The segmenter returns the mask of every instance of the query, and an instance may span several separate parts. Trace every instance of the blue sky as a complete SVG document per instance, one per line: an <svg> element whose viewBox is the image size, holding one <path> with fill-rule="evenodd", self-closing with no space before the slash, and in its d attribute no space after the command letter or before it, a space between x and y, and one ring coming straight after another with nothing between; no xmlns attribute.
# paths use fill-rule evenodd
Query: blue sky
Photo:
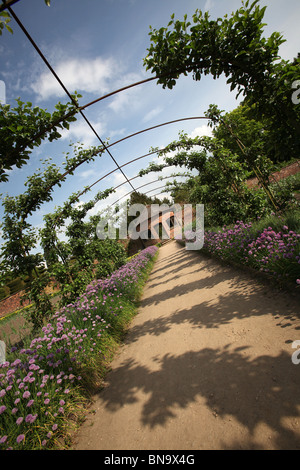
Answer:
<svg viewBox="0 0 300 470"><path fill-rule="evenodd" d="M71 93L76 90L83 95L79 103L83 105L109 92L134 82L150 77L150 73L145 71L143 64L149 45L149 25L155 28L166 26L172 13L180 20L185 13L191 18L196 9L208 10L213 18L235 11L242 3L238 0L86 0L52 0L50 9L42 0L20 0L12 8ZM86 109L85 114L97 131L102 140L110 139L110 143L143 129L168 121L195 116L202 116L211 102L227 112L234 109L238 103L223 78L216 81L206 76L199 82L194 82L190 76L181 78L172 90L165 90L154 81L139 86L106 99ZM14 107L14 100L19 97L49 111L53 110L55 103L69 101L66 96L16 23L12 20L13 35L5 31L0 38L0 79L5 83L7 103ZM31 156L29 163L25 166L11 171L8 183L1 183L0 192L14 195L22 192L27 177L41 167L43 159L51 158L59 166L63 160L65 152L71 151L70 143L79 141L86 147L99 144L82 118L77 120L60 140L52 143L43 143ZM206 120L192 120L169 125L139 135L112 147L111 153L119 165L149 152L151 147L163 147L178 137L178 132L182 130L192 135L209 134ZM287 42L280 47L281 58L291 59L298 54L300 7L300 0L263 0L261 6L267 5L265 35L269 35L274 31L281 32ZM90 165L81 165L61 188L56 189L53 194L53 201L44 205L30 220L33 225L42 226L44 215L63 203L72 193L89 185L117 167L107 153ZM119 170L94 186L92 190L82 197L82 201L89 201L97 191L116 186L126 180ZM156 157L147 157L123 168L127 177L131 178ZM106 200L104 205L110 205L130 191L131 187L126 182L116 193ZM135 188L157 178L157 173L133 180L132 184ZM146 192L162 185L161 181L157 181L140 190ZM169 170L161 175L171 174ZM159 190L148 194L158 194Z"/></svg>

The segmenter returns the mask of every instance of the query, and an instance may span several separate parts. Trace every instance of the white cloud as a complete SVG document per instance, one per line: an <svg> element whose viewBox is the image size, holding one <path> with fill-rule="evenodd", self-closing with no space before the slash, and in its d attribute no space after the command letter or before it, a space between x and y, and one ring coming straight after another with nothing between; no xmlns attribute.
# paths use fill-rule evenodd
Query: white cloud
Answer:
<svg viewBox="0 0 300 470"><path fill-rule="evenodd" d="M77 58L73 59L61 60L53 67L58 76L70 92L79 91L92 92L100 95L107 92L109 88L108 84L108 80L116 76L118 69L116 62L112 58L104 59L100 57L92 59L81 59ZM38 95L39 99L46 99L53 96L57 97L64 96L65 92L54 77L51 72L43 72L31 86L32 90Z"/></svg>
<svg viewBox="0 0 300 470"><path fill-rule="evenodd" d="M212 137L212 128L211 128L207 125L204 125L197 127L190 133L190 137L193 138L197 137L198 136L208 136Z"/></svg>
<svg viewBox="0 0 300 470"><path fill-rule="evenodd" d="M114 141L112 139L116 136L124 136L126 131L126 129L124 128L119 128L121 129L116 129L112 131L109 132L109 137L111 140L110 144L111 143Z"/></svg>
<svg viewBox="0 0 300 470"><path fill-rule="evenodd" d="M117 94L111 103L108 105L110 109L112 109L115 113L119 113L120 112L125 108L131 107L130 106L131 102L132 92L130 91L124 91L122 92Z"/></svg>
<svg viewBox="0 0 300 470"><path fill-rule="evenodd" d="M138 110L142 106L142 102L140 96L140 91L136 89L129 89L116 94L111 103L107 106L117 114L119 114L126 110L126 113L131 113Z"/></svg>
<svg viewBox="0 0 300 470"><path fill-rule="evenodd" d="M87 147L93 145L101 145L95 134L88 124L83 120L81 121L77 121L71 124L69 130L65 129L61 130L61 139L68 139L71 141L79 142L83 144ZM105 125L100 121L90 121L91 125L100 136L105 132Z"/></svg>
<svg viewBox="0 0 300 470"><path fill-rule="evenodd" d="M208 11L212 9L214 5L214 4L213 0L206 0L204 7L204 11Z"/></svg>
<svg viewBox="0 0 300 470"><path fill-rule="evenodd" d="M121 91L114 95L112 100L108 106L111 109L116 113L122 112L126 109L126 113L131 112L138 110L142 105L143 107L141 96L142 90L140 86L134 87ZM142 76L136 73L124 73L121 79L114 82L113 89L118 90L138 82L144 78ZM122 71L122 68L119 64L119 75Z"/></svg>
<svg viewBox="0 0 300 470"><path fill-rule="evenodd" d="M75 202L73 207L75 208L73 209L78 209L82 207L84 205L84 201L77 201L79 202Z"/></svg>
<svg viewBox="0 0 300 470"><path fill-rule="evenodd" d="M147 113L143 119L143 122L147 122L149 121L160 114L162 112L162 108L159 106L158 106Z"/></svg>
<svg viewBox="0 0 300 470"><path fill-rule="evenodd" d="M95 169L89 169L85 170L79 173L79 175L82 179L86 179L90 178L90 177L95 175Z"/></svg>

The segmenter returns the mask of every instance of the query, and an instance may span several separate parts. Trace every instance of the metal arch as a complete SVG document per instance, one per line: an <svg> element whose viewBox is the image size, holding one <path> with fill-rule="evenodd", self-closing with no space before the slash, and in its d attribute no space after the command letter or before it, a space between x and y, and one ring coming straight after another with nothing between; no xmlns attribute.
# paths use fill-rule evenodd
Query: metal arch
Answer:
<svg viewBox="0 0 300 470"><path fill-rule="evenodd" d="M153 129L167 125L178 122L189 120L208 119L210 118L203 116L196 117L198 116L192 117L182 118L170 121L165 122L148 128L142 130L134 133L116 141L111 144L107 145L106 148L108 148L130 138L135 136Z"/></svg>
<svg viewBox="0 0 300 470"><path fill-rule="evenodd" d="M52 67L42 52L37 45L24 26L12 9L8 5L8 10L12 16L26 36L35 49L55 78L61 86L67 95L71 100L83 118L95 135L102 145L104 150L106 150L111 158L127 180L131 187L135 190L135 189L131 184L123 171L119 166L117 162L109 150L108 150L103 141L83 112L79 107L77 103L74 99Z"/></svg>
<svg viewBox="0 0 300 470"><path fill-rule="evenodd" d="M209 119L206 117L191 117L189 118L184 118L166 122L137 132L115 142L107 146L108 147L112 146L122 141L130 138L138 134L166 125L176 122L187 120L200 119ZM124 164L120 165L120 169L121 168L141 159L159 152L166 150L166 148L162 148L164 149L155 150L129 161ZM80 196L96 184L98 183L114 172L118 171L119 168L116 168L105 175L90 185L86 187L84 191L83 191L78 195Z"/></svg>
<svg viewBox="0 0 300 470"><path fill-rule="evenodd" d="M111 153L108 149L114 145L139 134L156 128L176 122L193 119L209 119L206 117L200 117L182 118L157 125L134 133L116 141L109 145L105 145L105 144L83 112L84 109L112 95L132 87L154 80L161 77L156 76L134 83L114 91L80 107L74 99L51 65L50 64L29 33L12 9L11 6L19 0L9 0L2 5L2 10L7 8L11 15L17 23L35 49L46 65L72 102L76 108L102 145L103 150L107 152L117 167L117 168L123 175L134 191L135 189L122 169L123 165L119 165ZM70 171L65 172L63 176L67 175ZM83 160L76 168L81 164L85 162Z"/></svg>
<svg viewBox="0 0 300 470"><path fill-rule="evenodd" d="M3 4L0 7L0 13L6 9L7 9L14 4L20 1L21 0L3 0Z"/></svg>
<svg viewBox="0 0 300 470"><path fill-rule="evenodd" d="M120 198L116 201L111 204L111 206L112 206L118 203L120 200L133 193L135 191L131 191L129 192ZM157 187L142 194L147 194L158 189L164 188L167 186L165 185L163 186ZM135 189L138 189L154 182L156 181L152 181L152 182L144 184L137 188ZM174 177L172 176L171 176L169 177ZM159 181L158 179L157 181Z"/></svg>
<svg viewBox="0 0 300 470"><path fill-rule="evenodd" d="M129 194L136 191L130 181L136 177L129 179L125 174L122 169L126 165L157 152L151 152L135 159L122 165L119 165L110 152L108 148L134 136L162 126L177 122L195 119L209 119L206 117L194 117L177 119L160 124L151 127L134 133L116 141L109 145L105 145L104 143L94 128L84 114L82 110L106 98L129 88L160 78L159 76L152 77L129 85L114 91L80 107L69 92L63 83L26 29L15 13L10 7L19 0L9 0L2 5L1 6L1 11L7 8L10 13L44 62L54 76L78 111L84 119L102 145L102 150L106 150L111 158L114 162L117 168L95 182L84 190L78 197L107 176L117 170L121 171L126 181L123 184L129 183L133 190ZM64 173L64 176L72 170ZM84 162L81 162L77 167ZM138 188L145 186L146 184ZM120 184L117 188L121 186Z"/></svg>

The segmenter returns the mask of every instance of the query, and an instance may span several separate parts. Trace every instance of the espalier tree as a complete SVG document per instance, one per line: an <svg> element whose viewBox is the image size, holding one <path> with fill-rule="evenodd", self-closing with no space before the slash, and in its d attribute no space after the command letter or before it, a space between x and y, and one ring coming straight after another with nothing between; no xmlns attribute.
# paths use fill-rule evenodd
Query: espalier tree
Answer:
<svg viewBox="0 0 300 470"><path fill-rule="evenodd" d="M252 116L263 120L272 137L278 160L283 159L278 150L288 146L289 154L283 153L285 159L299 155L300 145L300 107L293 103L293 83L299 79L300 63L299 56L292 61L281 60L278 54L280 45L285 41L280 33L274 31L268 39L263 34L264 25L263 20L266 8L258 6L258 0L250 4L246 0L237 11L216 20L211 19L209 13L196 10L191 22L184 17L183 21L175 20L173 14L168 25L159 29L150 29L150 37L151 43L144 61L145 68L159 77L157 83L172 89L181 75L192 73L193 79L199 81L203 75L211 75L215 80L224 74L231 89L237 91L237 96L241 94L252 109Z"/></svg>
<svg viewBox="0 0 300 470"><path fill-rule="evenodd" d="M245 134L239 131L237 134L232 121L228 115L223 117L221 112L216 105L210 105L205 114L209 119L208 124L210 127L214 127L214 141L219 147L223 147L223 153L230 152L236 154L236 159L240 164L241 168L245 167L250 173L246 176L256 176L260 185L263 189L270 203L275 211L279 209L271 190L269 178L272 166L272 162L263 151L263 140L259 131L257 123L250 122L247 129L249 133L247 140L247 147L245 144ZM258 132L258 137L251 142L249 140L251 133L253 137L254 132ZM243 137L241 141L241 133Z"/></svg>
<svg viewBox="0 0 300 470"><path fill-rule="evenodd" d="M4 242L1 251L2 267L8 271L13 271L15 275L28 275L30 280L30 290L28 294L35 307L31 314L31 319L35 327L41 326L44 316L51 314L52 307L49 297L46 293L45 289L54 273L47 271L40 276L38 268L44 259L41 254L32 252L37 249L38 239L37 231L28 221L29 217L45 203L51 201L55 187L62 185L68 176L73 174L76 169L83 163L92 161L104 152L105 146L93 147L86 150L81 145L74 146L72 156L68 152L61 169L49 159L44 161L44 168L38 170L32 175L28 177L25 183L25 191L17 196L3 196L2 204L4 208L4 215L1 227ZM5 124L1 130L5 136ZM19 130L15 129L16 136ZM8 127L11 124L8 119ZM71 211L71 205L68 210Z"/></svg>
<svg viewBox="0 0 300 470"><path fill-rule="evenodd" d="M246 181L250 174L248 162L240 159L239 154L224 146L223 140L206 136L193 138L182 132L178 140L172 142L163 149L156 149L158 157L163 157L163 164L150 163L148 168L140 171L140 176L153 172L160 172L166 167L178 166L193 171L194 175L183 183L179 183L168 185L169 189L174 200L178 200L179 192L187 198L184 202L191 203L201 203L205 205L207 224L212 225L227 223L231 223L235 220L243 218L251 218L264 213L268 208L274 210L272 194L270 192L269 204L266 204L266 195L269 188L253 191L247 187ZM264 176L260 171L261 182Z"/></svg>
<svg viewBox="0 0 300 470"><path fill-rule="evenodd" d="M67 153L61 168L48 159L43 162L43 167L27 178L24 192L16 196L5 196L1 199L4 210L3 220L1 224L3 243L1 251L2 269L12 272L16 275L28 276L30 283L29 297L35 306L31 313L31 319L35 327L41 326L44 316L52 312L52 305L45 289L54 273L48 270L41 275L38 268L44 260L43 256L36 251L39 240L37 230L29 223L29 217L45 203L51 201L56 187L64 183L68 175L72 175L77 168L84 163L90 162L105 151L105 145L84 149L82 145L73 146L72 154ZM6 105L0 107L1 137L3 144L1 149L2 165L0 172L0 179L7 181L8 175L4 172L14 165L20 167L29 161L31 151L46 139L51 141L60 137L59 129L68 128L70 122L76 120L75 116L77 109L76 103L79 96L75 93L72 97L72 103L65 105L57 104L55 113L51 114L37 107L33 108L30 102L25 104L18 100L18 106L12 110Z"/></svg>
<svg viewBox="0 0 300 470"><path fill-rule="evenodd" d="M1 141L0 160L0 182L8 180L7 170L11 170L14 165L19 168L28 162L31 153L34 148L40 146L44 139L51 141L61 138L60 130L64 128L68 129L70 123L76 120L77 107L76 104L80 95L75 93L72 97L74 102L63 104L59 103L55 105L55 110L52 114L38 107L32 107L32 103L29 102L25 103L17 99L17 106L13 108L7 104L0 104L0 137Z"/></svg>
<svg viewBox="0 0 300 470"><path fill-rule="evenodd" d="M45 225L40 231L41 244L49 271L60 289L61 305L74 301L85 288L95 274L99 277L107 276L125 262L125 252L122 246L114 240L99 240L96 235L95 228L100 219L99 215L87 218L89 211L100 201L107 198L115 190L107 189L96 194L94 198L87 202L74 205L78 200L78 193L74 193L61 207L56 208L55 212L44 217ZM58 232L63 229L68 241L63 243L58 236Z"/></svg>

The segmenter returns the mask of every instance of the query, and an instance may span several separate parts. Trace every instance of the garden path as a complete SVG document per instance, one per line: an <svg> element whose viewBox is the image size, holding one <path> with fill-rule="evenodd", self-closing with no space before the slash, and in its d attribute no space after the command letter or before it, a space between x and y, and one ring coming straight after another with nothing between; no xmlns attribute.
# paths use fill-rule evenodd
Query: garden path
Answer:
<svg viewBox="0 0 300 470"><path fill-rule="evenodd" d="M160 248L159 256L145 288L138 314L132 322L124 343L113 362L102 391L95 398L91 412L75 437L73 449L136 450L256 449L300 449L300 365L292 363L293 342L300 339L300 312L298 300L290 294L277 292L242 271L226 266L199 253L186 250L173 240Z"/></svg>

